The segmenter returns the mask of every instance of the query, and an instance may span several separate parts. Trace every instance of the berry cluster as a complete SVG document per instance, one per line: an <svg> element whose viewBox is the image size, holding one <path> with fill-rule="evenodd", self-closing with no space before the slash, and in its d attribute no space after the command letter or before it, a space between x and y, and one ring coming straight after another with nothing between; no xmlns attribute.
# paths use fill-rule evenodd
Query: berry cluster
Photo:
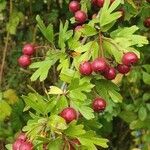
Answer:
<svg viewBox="0 0 150 150"><path fill-rule="evenodd" d="M126 74L130 71L131 65L132 65L138 62L138 58L137 55L133 52L128 52L124 54L122 58L122 64L118 64L118 67L117 65L116 69L113 67L109 65L108 64L106 61L107 60L103 58L99 58L95 59L91 64L89 61L86 61L80 64L79 69L81 75L83 75L88 76L92 74L92 72L98 73L99 75L99 73L105 77L106 79L111 80L115 79L117 72L117 71L122 74Z"/></svg>
<svg viewBox="0 0 150 150"><path fill-rule="evenodd" d="M33 150L33 144L29 141L28 140L25 134L26 133L21 133L17 138L15 142L13 143L12 150Z"/></svg>
<svg viewBox="0 0 150 150"><path fill-rule="evenodd" d="M78 112L77 113L75 109L71 107L66 107L68 108L64 108L60 114L61 117L65 119L66 123L69 123L74 120L77 120L80 114ZM106 101L104 99L100 98L95 98L92 103L92 109L95 110L93 111L98 113L104 111L106 107Z"/></svg>
<svg viewBox="0 0 150 150"><path fill-rule="evenodd" d="M28 67L31 63L31 57L30 59L31 55L33 55L35 51L35 49L34 45L30 44L26 44L26 46L25 44L22 50L23 55L18 58L18 62L20 67L24 68Z"/></svg>

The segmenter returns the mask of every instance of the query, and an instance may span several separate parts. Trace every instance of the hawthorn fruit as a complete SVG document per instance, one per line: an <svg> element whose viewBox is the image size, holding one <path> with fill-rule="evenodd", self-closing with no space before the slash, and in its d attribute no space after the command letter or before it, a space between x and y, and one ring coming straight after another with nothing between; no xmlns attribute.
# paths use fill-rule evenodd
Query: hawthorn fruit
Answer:
<svg viewBox="0 0 150 150"><path fill-rule="evenodd" d="M28 44L24 45L24 46L22 50L23 54L25 55L29 55L30 56L34 54L35 50L34 46L31 44Z"/></svg>
<svg viewBox="0 0 150 150"><path fill-rule="evenodd" d="M122 58L122 63L125 65L129 66L138 62L138 56L133 52L128 52L124 54Z"/></svg>
<svg viewBox="0 0 150 150"><path fill-rule="evenodd" d="M80 3L77 1L74 0L70 2L69 5L69 11L74 13L78 11L80 8Z"/></svg>
<svg viewBox="0 0 150 150"><path fill-rule="evenodd" d="M144 25L146 28L150 28L150 17L146 18L144 21Z"/></svg>
<svg viewBox="0 0 150 150"><path fill-rule="evenodd" d="M68 107L64 109L60 114L61 117L64 118L67 123L71 123L70 122L77 119L77 113L74 108Z"/></svg>
<svg viewBox="0 0 150 150"><path fill-rule="evenodd" d="M33 150L33 144L30 142L25 142L20 145L20 149L18 150Z"/></svg>
<svg viewBox="0 0 150 150"><path fill-rule="evenodd" d="M116 75L116 70L112 67L111 67L106 71L105 71L103 75L107 80L111 80L115 79Z"/></svg>
<svg viewBox="0 0 150 150"><path fill-rule="evenodd" d="M27 55L24 55L20 56L18 60L19 66L24 68L28 67L31 63L31 60L29 56Z"/></svg>
<svg viewBox="0 0 150 150"><path fill-rule="evenodd" d="M101 73L105 72L107 68L107 64L104 58L99 58L95 59L92 63L92 70L96 73Z"/></svg>
<svg viewBox="0 0 150 150"><path fill-rule="evenodd" d="M125 65L123 64L119 64L117 67L118 72L122 74L127 74L130 70L130 66Z"/></svg>
<svg viewBox="0 0 150 150"><path fill-rule="evenodd" d="M87 76L91 75L92 71L91 63L87 61L86 61L82 63L81 62L79 69L79 70L82 75L86 75Z"/></svg>
<svg viewBox="0 0 150 150"><path fill-rule="evenodd" d="M95 112L101 112L105 110L106 106L106 101L104 99L100 98L96 98L93 100L92 107Z"/></svg>
<svg viewBox="0 0 150 150"><path fill-rule="evenodd" d="M82 24L83 23L87 20L87 15L84 11L78 10L79 11L75 12L75 19L78 23Z"/></svg>

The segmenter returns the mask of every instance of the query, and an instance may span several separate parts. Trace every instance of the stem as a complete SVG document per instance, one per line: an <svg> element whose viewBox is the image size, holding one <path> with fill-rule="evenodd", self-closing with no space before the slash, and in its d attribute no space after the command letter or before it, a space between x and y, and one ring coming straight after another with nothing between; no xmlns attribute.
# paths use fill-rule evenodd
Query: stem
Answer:
<svg viewBox="0 0 150 150"><path fill-rule="evenodd" d="M101 54L101 57L104 57L104 50L102 44L103 43L101 31L99 34L99 46Z"/></svg>

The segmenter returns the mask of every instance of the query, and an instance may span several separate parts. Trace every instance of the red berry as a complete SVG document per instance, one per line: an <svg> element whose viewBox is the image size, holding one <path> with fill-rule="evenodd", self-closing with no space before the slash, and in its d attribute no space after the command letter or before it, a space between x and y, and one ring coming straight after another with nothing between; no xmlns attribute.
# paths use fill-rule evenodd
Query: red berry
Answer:
<svg viewBox="0 0 150 150"><path fill-rule="evenodd" d="M22 140L16 140L13 144L12 146L12 150L20 150L20 146L24 143Z"/></svg>
<svg viewBox="0 0 150 150"><path fill-rule="evenodd" d="M133 52L128 52L124 54L122 58L122 62L124 65L128 65L129 66L138 62L138 58L136 54Z"/></svg>
<svg viewBox="0 0 150 150"><path fill-rule="evenodd" d="M102 6L103 8L104 1L105 0L97 0L97 6L101 8Z"/></svg>
<svg viewBox="0 0 150 150"><path fill-rule="evenodd" d="M92 3L93 4L97 6L97 0L93 0L91 1Z"/></svg>
<svg viewBox="0 0 150 150"><path fill-rule="evenodd" d="M79 25L75 27L75 32L76 32L82 29L83 27L80 25Z"/></svg>
<svg viewBox="0 0 150 150"><path fill-rule="evenodd" d="M69 5L69 11L74 13L80 9L80 3L77 1L71 1Z"/></svg>
<svg viewBox="0 0 150 150"><path fill-rule="evenodd" d="M146 18L144 22L144 26L147 28L150 28L150 17L149 17L147 18Z"/></svg>
<svg viewBox="0 0 150 150"><path fill-rule="evenodd" d="M105 72L103 73L105 74L103 74L106 79L111 80L115 79L116 75L116 70L115 69L111 67L112 68L110 68Z"/></svg>
<svg viewBox="0 0 150 150"><path fill-rule="evenodd" d="M87 19L87 14L83 11L80 10L76 12L75 15L75 20L79 23L84 23Z"/></svg>
<svg viewBox="0 0 150 150"><path fill-rule="evenodd" d="M91 63L87 61L86 61L81 64L80 65L79 70L82 75L85 75L89 76L92 72Z"/></svg>
<svg viewBox="0 0 150 150"><path fill-rule="evenodd" d="M31 63L31 60L29 56L27 55L21 55L23 56L19 57L18 62L20 66L24 68L24 67L28 67Z"/></svg>
<svg viewBox="0 0 150 150"><path fill-rule="evenodd" d="M24 46L22 51L24 55L29 55L29 56L33 54L35 51L35 49L33 45L31 44L28 44L24 45Z"/></svg>
<svg viewBox="0 0 150 150"><path fill-rule="evenodd" d="M29 142L24 142L20 147L20 149L18 150L33 150L33 144Z"/></svg>
<svg viewBox="0 0 150 150"><path fill-rule="evenodd" d="M117 67L117 71L118 69L119 73L123 74L127 74L130 70L130 66L124 65L125 64L119 64Z"/></svg>
<svg viewBox="0 0 150 150"><path fill-rule="evenodd" d="M61 117L65 119L67 123L69 123L74 120L77 119L77 113L74 108L68 107L69 108L65 108L60 114Z"/></svg>
<svg viewBox="0 0 150 150"><path fill-rule="evenodd" d="M104 99L100 98L96 98L96 100L95 98L92 104L92 107L95 112L100 112L105 110L106 106L106 101Z"/></svg>
<svg viewBox="0 0 150 150"><path fill-rule="evenodd" d="M100 72L98 73L103 73L107 68L107 62L106 64L105 59L101 58L98 58L92 62L92 70L97 73Z"/></svg>
<svg viewBox="0 0 150 150"><path fill-rule="evenodd" d="M26 135L24 135L26 134L22 132L22 134L21 132L17 138L19 140L26 141L27 139Z"/></svg>

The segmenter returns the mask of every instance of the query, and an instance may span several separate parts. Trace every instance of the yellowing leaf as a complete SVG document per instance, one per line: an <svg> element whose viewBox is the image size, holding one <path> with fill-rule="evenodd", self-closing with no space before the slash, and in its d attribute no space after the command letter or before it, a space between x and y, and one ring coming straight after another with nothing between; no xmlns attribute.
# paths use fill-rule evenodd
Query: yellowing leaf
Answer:
<svg viewBox="0 0 150 150"><path fill-rule="evenodd" d="M4 96L4 97L8 103L12 105L16 103L19 99L17 95L15 90L11 89L6 90L3 94Z"/></svg>
<svg viewBox="0 0 150 150"><path fill-rule="evenodd" d="M63 94L63 91L59 88L55 86L50 86L50 90L49 90L48 94Z"/></svg>

